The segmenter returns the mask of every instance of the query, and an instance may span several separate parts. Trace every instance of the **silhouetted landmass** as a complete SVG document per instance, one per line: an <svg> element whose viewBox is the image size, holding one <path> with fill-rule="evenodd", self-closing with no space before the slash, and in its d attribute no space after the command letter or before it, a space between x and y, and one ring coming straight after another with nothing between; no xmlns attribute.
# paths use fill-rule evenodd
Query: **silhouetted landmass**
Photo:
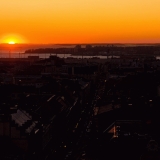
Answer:
<svg viewBox="0 0 160 160"><path fill-rule="evenodd" d="M101 45L93 46L88 44L88 45L82 47L81 45L76 45L75 47L65 48L46 48L30 49L25 51L25 53L37 53L42 54L40 53L60 54L64 54L81 55L94 55L92 56L101 55L107 56L112 55L133 55L159 55L160 51L160 45L156 45L136 46L129 46L121 45L123 46L109 45Z"/></svg>

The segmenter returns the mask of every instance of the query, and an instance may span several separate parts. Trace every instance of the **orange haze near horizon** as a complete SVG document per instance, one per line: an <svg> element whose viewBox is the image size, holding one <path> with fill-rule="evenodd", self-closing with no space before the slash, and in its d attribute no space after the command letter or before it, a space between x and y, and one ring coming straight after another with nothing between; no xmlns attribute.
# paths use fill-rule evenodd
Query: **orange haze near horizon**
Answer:
<svg viewBox="0 0 160 160"><path fill-rule="evenodd" d="M50 43L160 43L160 10L159 8L160 4L160 0L136 0L132 1L126 0L13 0L15 1L7 0L1 0L0 9L0 43L9 43L9 41L13 41L16 43L41 43L45 44Z"/></svg>

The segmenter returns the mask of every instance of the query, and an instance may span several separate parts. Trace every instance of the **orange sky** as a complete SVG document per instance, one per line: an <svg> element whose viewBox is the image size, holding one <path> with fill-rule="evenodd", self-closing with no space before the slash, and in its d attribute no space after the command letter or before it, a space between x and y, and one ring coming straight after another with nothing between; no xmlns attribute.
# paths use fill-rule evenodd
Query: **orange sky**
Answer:
<svg viewBox="0 0 160 160"><path fill-rule="evenodd" d="M136 0L132 1L126 0L1 0L0 5L0 43L12 41L19 43L118 43L160 43L160 0Z"/></svg>

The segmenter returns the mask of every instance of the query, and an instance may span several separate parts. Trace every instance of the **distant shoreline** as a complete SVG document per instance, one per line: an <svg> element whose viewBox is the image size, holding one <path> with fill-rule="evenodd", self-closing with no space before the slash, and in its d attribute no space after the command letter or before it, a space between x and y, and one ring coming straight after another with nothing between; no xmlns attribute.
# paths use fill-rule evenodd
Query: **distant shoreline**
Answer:
<svg viewBox="0 0 160 160"><path fill-rule="evenodd" d="M49 48L54 49L60 49L64 48L68 49L72 48L71 49L75 48L76 45L79 45L77 44L13 44L15 45L3 44L1 42L0 47L0 54L3 53L13 53L28 54L47 54L74 54L70 52L62 52L62 53L54 51L48 52L41 52L43 53L37 52L28 53L30 52L24 53L28 50L33 50ZM91 43L85 44L78 44L82 46L80 47L85 49L86 45L91 45L93 47L97 46L98 47L116 47L127 47L125 48L132 47L139 47L137 46L143 47L147 46L160 47L160 43ZM80 55L82 54L78 54L76 55Z"/></svg>

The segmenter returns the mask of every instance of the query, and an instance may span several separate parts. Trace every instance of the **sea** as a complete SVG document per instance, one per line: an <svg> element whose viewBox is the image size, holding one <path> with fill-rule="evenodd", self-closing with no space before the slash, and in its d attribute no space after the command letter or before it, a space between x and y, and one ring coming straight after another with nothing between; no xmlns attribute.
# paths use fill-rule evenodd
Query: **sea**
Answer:
<svg viewBox="0 0 160 160"><path fill-rule="evenodd" d="M0 58L28 58L28 56L39 56L39 58L43 59L48 58L52 55L55 55L61 58L79 58L77 59L86 58L94 58L94 57L102 59L111 58L112 56L102 56L98 55L94 56L86 56L84 55L83 57L80 55L65 54L61 54L39 53L25 53L26 50L30 49L47 48L73 48L77 45L66 45L68 44L60 45L44 44L36 45L32 44L28 45L21 45L15 44L17 45L0 45ZM113 56L115 58L119 58L119 56ZM82 45L82 48L86 46L84 45ZM103 46L103 44L100 45Z"/></svg>

